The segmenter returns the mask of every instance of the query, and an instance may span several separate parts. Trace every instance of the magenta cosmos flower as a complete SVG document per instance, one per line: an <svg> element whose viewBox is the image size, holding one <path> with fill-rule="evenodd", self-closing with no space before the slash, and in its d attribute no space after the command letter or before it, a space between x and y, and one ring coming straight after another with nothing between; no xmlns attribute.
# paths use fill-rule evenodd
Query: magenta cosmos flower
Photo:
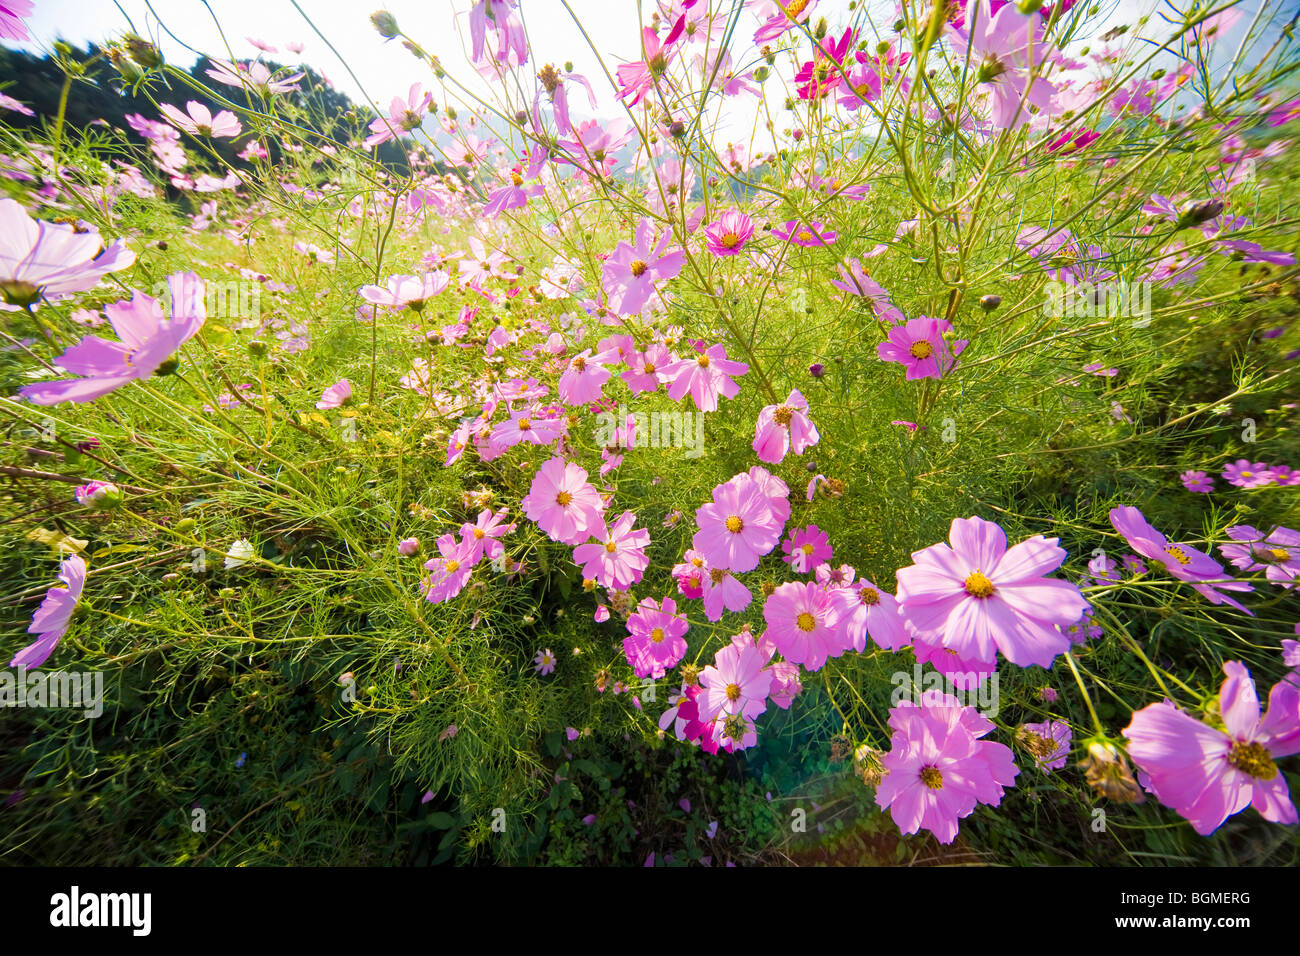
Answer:
<svg viewBox="0 0 1300 956"><path fill-rule="evenodd" d="M214 116L208 107L197 101L189 101L186 105L187 113L170 104L161 104L159 108L164 117L174 126L193 135L220 138L237 136L242 130L241 124L232 112L224 110L220 111Z"/></svg>
<svg viewBox="0 0 1300 956"><path fill-rule="evenodd" d="M750 217L737 209L730 209L723 213L716 221L705 228L708 250L716 256L731 256L739 253L754 233L754 223Z"/></svg>
<svg viewBox="0 0 1300 956"><path fill-rule="evenodd" d="M1016 739L1022 739L1033 757L1038 767L1046 772L1062 768L1066 764L1073 736L1070 726L1062 721L1049 720L1047 721L1023 724Z"/></svg>
<svg viewBox="0 0 1300 956"><path fill-rule="evenodd" d="M637 678L660 679L686 655L688 646L684 636L689 629L688 621L676 614L676 602L670 597L665 597L661 604L650 598L643 598L634 613L628 617L626 626L629 634L623 641L625 655Z"/></svg>
<svg viewBox="0 0 1300 956"><path fill-rule="evenodd" d="M808 448L817 444L820 438L819 432L808 416L809 405L798 389L793 389L784 403L764 407L758 417L755 435L752 446L759 459L767 463L780 463L791 449L799 456Z"/></svg>
<svg viewBox="0 0 1300 956"><path fill-rule="evenodd" d="M600 495L587 481L587 472L576 464L568 463L561 457L554 457L541 467L531 483L530 493L520 501L525 514L555 541L572 545L580 544L603 528L604 505Z"/></svg>
<svg viewBox="0 0 1300 956"><path fill-rule="evenodd" d="M827 228L821 223L816 221L806 224L802 223L797 220L789 220L781 227L772 228L772 235L797 245L805 247L817 247L828 246L834 243L837 237L837 233Z"/></svg>
<svg viewBox="0 0 1300 956"><path fill-rule="evenodd" d="M18 652L10 662L10 667L33 669L41 667L51 655L68 628L78 601L83 591L87 568L84 560L78 555L73 555L61 562L61 572L58 577L67 586L50 588L28 627L28 632L37 636L35 641Z"/></svg>
<svg viewBox="0 0 1300 956"><path fill-rule="evenodd" d="M974 0L968 7L963 27L952 32L951 41L959 62L969 59L978 83L990 89L992 98L991 120L995 127L1001 129L1017 127L1029 122L1031 106L1044 113L1050 112L1056 88L1040 76L1052 47L1043 38L1043 29L1038 18L1022 14L1013 2L997 5L997 0Z"/></svg>
<svg viewBox="0 0 1300 956"><path fill-rule="evenodd" d="M1188 583L1213 604L1226 604L1253 616L1252 612L1221 591L1249 592L1255 589L1248 583L1233 580L1217 562L1207 554L1186 544L1173 544L1147 522L1143 514L1136 507L1126 506L1113 509L1109 513L1112 524L1138 554L1161 564L1175 579Z"/></svg>
<svg viewBox="0 0 1300 956"><path fill-rule="evenodd" d="M794 530L785 540L782 545L785 556L783 560L790 565L794 571L801 573L811 573L821 565L829 562L833 555L833 549L829 542L829 536L815 525L810 525L804 528Z"/></svg>
<svg viewBox="0 0 1300 956"><path fill-rule="evenodd" d="M652 295L656 292L655 281L671 279L679 274L685 261L684 253L680 250L669 253L667 249L672 237L671 231L666 231L658 243L654 245L654 226L648 218L642 218L637 228L634 245L621 241L603 265L604 286L610 308L622 315L632 315L641 312Z"/></svg>
<svg viewBox="0 0 1300 956"><path fill-rule="evenodd" d="M650 562L644 550L650 543L650 533L644 529L633 529L637 517L632 511L627 511L607 530L603 523L592 531L598 542L578 546L574 552L574 562L583 566L583 577L596 580L600 585L610 589L626 590L641 580L642 574Z"/></svg>
<svg viewBox="0 0 1300 956"><path fill-rule="evenodd" d="M121 341L115 342L94 335L88 336L54 360L57 366L83 377L43 382L23 387L18 394L36 405L53 405L64 401L89 402L130 382L149 378L201 327L206 318L204 281L192 273L178 273L168 278L171 317L165 316L158 300L139 292L129 301L121 301L105 306L104 311Z"/></svg>
<svg viewBox="0 0 1300 956"><path fill-rule="evenodd" d="M1238 543L1221 545L1220 551L1235 567L1247 572L1265 571L1266 579L1285 588L1300 588L1300 533L1286 527L1276 527L1267 535L1248 525L1239 525L1226 529L1227 535Z"/></svg>
<svg viewBox="0 0 1300 956"><path fill-rule="evenodd" d="M699 708L700 719L703 723L738 715L751 721L764 712L773 677L772 672L766 668L767 657L752 644L739 644L731 643L719 649L712 665L704 667L699 676L699 683L702 690L696 701Z"/></svg>
<svg viewBox="0 0 1300 956"><path fill-rule="evenodd" d="M0 38L18 41L25 41L31 39L21 18L30 16L34 5L33 0L5 0L0 5Z"/></svg>
<svg viewBox="0 0 1300 956"><path fill-rule="evenodd" d="M504 553L504 546L500 539L516 529L515 523L504 524L508 511L503 508L494 513L489 509L481 510L474 524L463 523L460 530L462 542L466 548L466 555L471 565L477 565L485 555L491 562L499 559Z"/></svg>
<svg viewBox="0 0 1300 956"><path fill-rule="evenodd" d="M890 328L886 341L879 344L877 349L880 360L897 362L906 366L906 380L929 378L938 379L951 370L961 352L968 343L964 340L955 341L950 348L943 335L953 327L945 320L922 316Z"/></svg>
<svg viewBox="0 0 1300 956"><path fill-rule="evenodd" d="M1124 731L1128 754L1149 778L1148 789L1164 804L1188 820L1200 835L1209 835L1229 817L1251 805L1268 821L1285 825L1299 822L1284 775L1279 771L1274 760L1300 752L1300 688L1284 681L1271 688L1268 712L1261 720L1259 698L1248 670L1239 662L1225 662L1223 668L1226 678L1218 695L1222 729L1207 725L1166 701L1138 710Z"/></svg>
<svg viewBox="0 0 1300 956"><path fill-rule="evenodd" d="M698 579L707 619L711 621L717 621L721 618L724 608L734 613L744 610L752 601L752 592L729 571L718 568L707 568Z"/></svg>
<svg viewBox="0 0 1300 956"><path fill-rule="evenodd" d="M1212 491L1214 486L1214 478L1203 471L1195 470L1190 470L1180 474L1180 479L1185 488L1190 491L1200 493L1207 493Z"/></svg>
<svg viewBox="0 0 1300 956"><path fill-rule="evenodd" d="M915 565L897 571L899 601L910 634L932 645L941 645L962 658L993 664L997 650L1017 666L1037 665L1049 668L1056 656L1070 648L1070 639L1057 628L1078 622L1088 606L1076 585L1045 577L1065 560L1068 553L1057 545L1057 539L1036 535L1008 549L1005 534L998 524L975 516L952 521L949 545L940 543L913 554Z"/></svg>
<svg viewBox="0 0 1300 956"><path fill-rule="evenodd" d="M839 636L837 613L825 588L814 582L788 582L777 587L764 603L763 613L767 628L765 638L773 642L784 658L811 671L819 670L829 657L839 657L846 648Z"/></svg>
<svg viewBox="0 0 1300 956"><path fill-rule="evenodd" d="M958 820L970 815L980 803L996 806L1019 772L1010 749L1003 744L979 739L995 728L994 724L969 707L960 706L954 701L938 706L899 705L890 710L891 750L880 759L886 773L877 789L876 803L888 811L903 834L912 834L923 828L931 831L941 843L950 844L958 832Z"/></svg>
<svg viewBox="0 0 1300 956"><path fill-rule="evenodd" d="M725 346L721 344L715 344L708 349L673 362L662 369L662 375L667 381L667 394L673 401L680 401L689 393L700 411L710 412L717 410L719 396L733 398L739 393L739 385L734 381L734 377L746 374L749 368L747 364L728 359Z"/></svg>
<svg viewBox="0 0 1300 956"><path fill-rule="evenodd" d="M100 234L93 230L78 232L74 226L32 219L16 200L0 198L0 298L11 305L27 306L42 296L54 298L92 289L105 274L129 267L135 260L135 254L119 239L105 250Z"/></svg>
<svg viewBox="0 0 1300 956"><path fill-rule="evenodd" d="M715 487L712 501L700 507L696 514L699 530L694 534L692 544L710 567L741 573L755 569L762 556L771 551L779 539L785 520L778 520L771 503L760 485L747 475L743 474Z"/></svg>

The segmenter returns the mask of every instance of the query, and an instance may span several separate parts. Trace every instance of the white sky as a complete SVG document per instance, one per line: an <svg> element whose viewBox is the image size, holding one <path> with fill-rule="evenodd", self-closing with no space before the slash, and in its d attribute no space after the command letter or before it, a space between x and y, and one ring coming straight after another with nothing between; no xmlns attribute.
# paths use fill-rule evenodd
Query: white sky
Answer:
<svg viewBox="0 0 1300 956"><path fill-rule="evenodd" d="M142 34L158 38L165 57L179 64L190 65L195 55L159 28L158 19L183 43L213 56L226 57L227 46L240 59L259 55L245 37L255 37L280 49L271 57L287 64L308 62L358 103L368 99L383 109L394 95L404 95L414 82L434 86L430 70L400 46L400 41L384 41L368 22L375 9L388 8L408 35L441 59L457 78L484 91L483 81L466 64L469 0L371 0L361 5L349 0L297 0L302 8L339 52L334 54L289 0L208 0L212 11L200 0L152 0L152 12L144 0L40 0L27 23L37 42L15 46L45 50L58 36L77 43L106 41L122 34L128 15ZM530 65L534 70L549 61L559 66L568 60L591 79L600 103L596 115L613 116L620 111L584 36L560 0L524 0L521 4L531 42ZM611 72L620 62L639 55L638 28L655 6L654 0L568 0ZM1114 23L1133 23L1139 14L1152 10L1159 0L1121 0L1099 30ZM848 0L822 0L816 11L834 26L849 21ZM889 31L893 0L871 0L866 4L878 29ZM1234 35L1244 29L1261 0L1248 0L1239 7L1246 14ZM570 96L576 115L589 114L585 96L576 92ZM1262 0L1272 9L1294 8L1299 0ZM306 45L301 57L291 54L284 46L292 40ZM748 14L736 42L743 47L750 32ZM769 98L779 93L779 84L768 84ZM361 82L353 81L339 56Z"/></svg>

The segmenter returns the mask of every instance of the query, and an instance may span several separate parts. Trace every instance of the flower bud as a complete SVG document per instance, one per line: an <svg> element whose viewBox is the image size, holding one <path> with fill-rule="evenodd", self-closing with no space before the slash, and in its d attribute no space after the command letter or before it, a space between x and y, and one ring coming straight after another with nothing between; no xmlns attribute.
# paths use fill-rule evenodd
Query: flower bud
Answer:
<svg viewBox="0 0 1300 956"><path fill-rule="evenodd" d="M398 553L405 557L410 557L418 553L420 545L418 538L412 537L408 537L399 542L397 547Z"/></svg>
<svg viewBox="0 0 1300 956"><path fill-rule="evenodd" d="M94 511L105 511L114 509L121 505L123 498L121 491L113 484L108 482L92 481L87 484L78 486L75 490L74 495L78 503Z"/></svg>
<svg viewBox="0 0 1300 956"><path fill-rule="evenodd" d="M379 34L388 40L397 36L400 31L395 17L386 10L380 10L372 14L370 18L372 24Z"/></svg>
<svg viewBox="0 0 1300 956"><path fill-rule="evenodd" d="M1002 301L1001 296L994 294L983 295L979 300L979 305L984 311L989 312L997 309L1000 305Z"/></svg>

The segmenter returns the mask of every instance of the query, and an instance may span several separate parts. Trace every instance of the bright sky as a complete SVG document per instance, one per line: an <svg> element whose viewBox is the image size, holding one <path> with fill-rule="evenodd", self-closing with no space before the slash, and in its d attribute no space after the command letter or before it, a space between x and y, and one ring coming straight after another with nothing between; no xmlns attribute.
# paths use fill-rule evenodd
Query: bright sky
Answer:
<svg viewBox="0 0 1300 956"><path fill-rule="evenodd" d="M298 0L302 13L288 0L189 0L116 0L37 0L35 13L26 21L38 43L16 45L45 50L59 36L74 42L105 41L121 35L129 17L138 32L158 40L167 59L189 66L196 55L184 45L217 56L255 57L259 52L246 38L253 37L279 49L272 57L287 64L307 62L355 100L385 107L394 95L404 95L413 83L433 84L430 70L400 46L400 41L384 41L368 22L371 11L388 8L408 35L441 59L457 78L482 92L486 83L467 67L469 0L374 0L363 5L347 0ZM619 112L597 59L574 19L579 20L612 74L618 64L639 54L638 27L655 7L654 0L567 0L573 15L560 0L524 0L521 4L531 43L531 66L570 61L593 82L600 103L596 115L613 116ZM1151 12L1159 0L1120 0L1097 32L1114 23L1133 23L1140 14ZM822 0L816 11L834 25L849 21L848 0ZM868 0L872 20L881 31L888 31L894 6L892 0ZM1246 15L1221 45L1234 47L1261 0L1248 0L1239 7ZM576 115L589 114L585 96L570 94ZM1262 0L1280 14L1300 0ZM290 41L305 44L302 55L291 54L284 45ZM334 47L334 52L308 22L307 17ZM780 88L770 83L769 97Z"/></svg>

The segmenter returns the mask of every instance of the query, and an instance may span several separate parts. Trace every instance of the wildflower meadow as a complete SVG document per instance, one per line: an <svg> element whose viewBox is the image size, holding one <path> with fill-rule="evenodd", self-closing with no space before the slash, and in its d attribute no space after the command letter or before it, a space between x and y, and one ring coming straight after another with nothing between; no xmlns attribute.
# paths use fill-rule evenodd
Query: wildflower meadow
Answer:
<svg viewBox="0 0 1300 956"><path fill-rule="evenodd" d="M1300 164L1299 5L1252 0L439 0L375 10L313 0L0 3L0 718L0 863L32 866L544 865L549 866L1295 866L1300 859Z"/></svg>

